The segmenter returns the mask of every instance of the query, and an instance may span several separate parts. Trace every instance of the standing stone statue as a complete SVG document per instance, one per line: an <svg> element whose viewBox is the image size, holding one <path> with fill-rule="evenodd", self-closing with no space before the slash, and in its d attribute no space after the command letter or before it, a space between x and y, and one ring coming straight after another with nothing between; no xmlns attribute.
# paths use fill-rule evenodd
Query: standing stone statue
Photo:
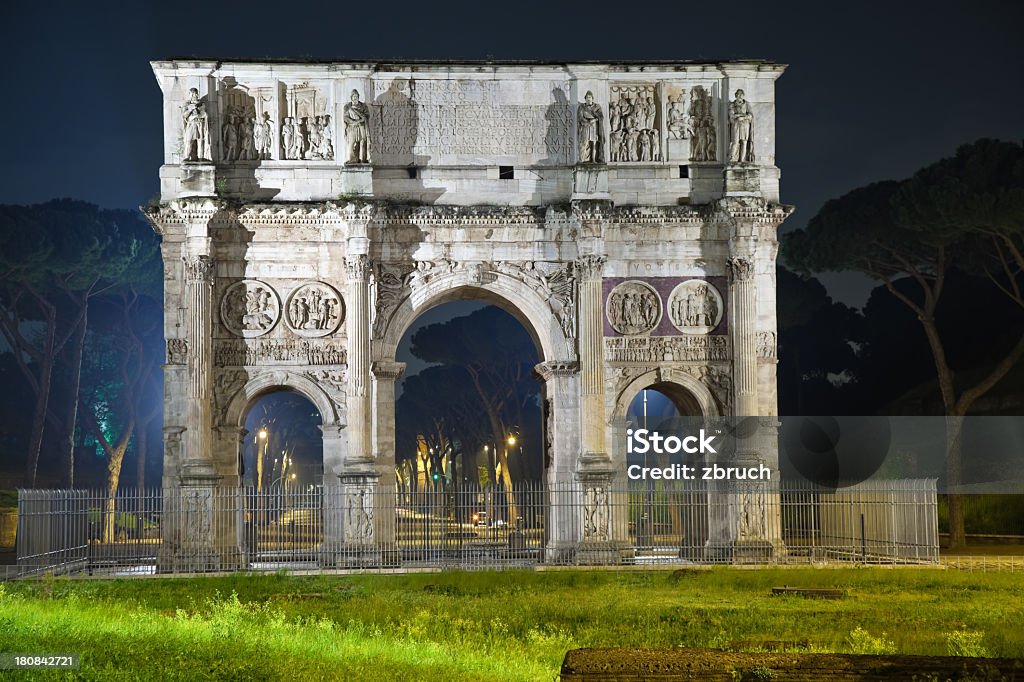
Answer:
<svg viewBox="0 0 1024 682"><path fill-rule="evenodd" d="M368 135L369 107L361 101L357 90L352 90L350 97L350 102L344 106L343 113L346 141L349 151L347 163L368 163Z"/></svg>
<svg viewBox="0 0 1024 682"><path fill-rule="evenodd" d="M578 123L579 163L603 163L603 145L601 144L603 131L601 127L602 113L600 106L594 102L594 96L592 92L588 91L585 96L585 102L579 105L577 118Z"/></svg>
<svg viewBox="0 0 1024 682"><path fill-rule="evenodd" d="M753 119L749 104L745 99L745 95L743 89L738 89L735 94L735 99L730 104L729 112L730 122L730 162L737 163L750 163L754 161L752 131Z"/></svg>
<svg viewBox="0 0 1024 682"><path fill-rule="evenodd" d="M239 158L243 160L253 160L257 159L257 154L254 141L254 136L255 118L246 115L240 118L240 124L239 128L241 141L241 150Z"/></svg>
<svg viewBox="0 0 1024 682"><path fill-rule="evenodd" d="M331 138L330 117L328 114L318 118L319 125L321 133L319 151L320 157L326 160L333 160L334 156L334 150Z"/></svg>
<svg viewBox="0 0 1024 682"><path fill-rule="evenodd" d="M211 161L211 150L209 135L209 121L205 106L199 96L198 89L191 87L189 100L182 106L183 134L183 161Z"/></svg>
<svg viewBox="0 0 1024 682"><path fill-rule="evenodd" d="M292 159L293 137L295 133L292 117L286 117L282 126L282 131L281 131L283 147L283 155L285 159Z"/></svg>
<svg viewBox="0 0 1024 682"><path fill-rule="evenodd" d="M688 112L691 129L690 133L691 143L691 161L715 161L717 156L715 126L711 95L703 86L696 86L691 89L691 99Z"/></svg>
<svg viewBox="0 0 1024 682"><path fill-rule="evenodd" d="M253 137L256 154L256 159L270 159L271 145L274 138L273 133L273 124L271 123L269 113L263 112L263 121L257 120L253 126Z"/></svg>
<svg viewBox="0 0 1024 682"><path fill-rule="evenodd" d="M221 133L223 149L223 157L225 161L233 161L238 158L239 152L238 127L235 115L229 115L225 123L223 124Z"/></svg>

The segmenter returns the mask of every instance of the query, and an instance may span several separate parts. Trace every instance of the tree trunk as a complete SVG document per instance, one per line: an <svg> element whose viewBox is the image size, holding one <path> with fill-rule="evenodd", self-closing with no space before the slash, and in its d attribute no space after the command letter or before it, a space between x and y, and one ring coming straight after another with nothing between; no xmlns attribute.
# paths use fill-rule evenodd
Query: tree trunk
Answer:
<svg viewBox="0 0 1024 682"><path fill-rule="evenodd" d="M964 416L960 415L947 416L947 483L949 490L947 497L948 504L949 536L948 549L953 550L958 550L966 547L965 519L963 501L963 496L957 492L961 479L961 469L962 433Z"/></svg>
<svg viewBox="0 0 1024 682"><path fill-rule="evenodd" d="M34 488L36 484L38 465L41 450L48 407L48 401L50 390L50 382L52 371L52 356L48 355L44 366L40 368L39 385L36 398L29 444L25 480L26 487Z"/></svg>
<svg viewBox="0 0 1024 682"><path fill-rule="evenodd" d="M104 448L107 452L108 460L107 467L108 471L107 490L107 497L104 511L103 524L103 543L111 543L115 541L115 508L116 492L118 488L122 464L127 447L128 439L122 439L123 443L114 448Z"/></svg>
<svg viewBox="0 0 1024 682"><path fill-rule="evenodd" d="M137 456L136 463L136 486L139 491L145 490L145 470L148 439L147 435L148 431L148 422L140 425L136 434L136 452Z"/></svg>
<svg viewBox="0 0 1024 682"><path fill-rule="evenodd" d="M87 293L79 303L82 307L82 313L78 325L69 341L67 366L69 379L68 394L68 408L65 416L64 431L64 445L66 461L65 477L68 488L74 488L74 469L75 435L77 421L81 375L81 369L87 326L87 310L88 300Z"/></svg>

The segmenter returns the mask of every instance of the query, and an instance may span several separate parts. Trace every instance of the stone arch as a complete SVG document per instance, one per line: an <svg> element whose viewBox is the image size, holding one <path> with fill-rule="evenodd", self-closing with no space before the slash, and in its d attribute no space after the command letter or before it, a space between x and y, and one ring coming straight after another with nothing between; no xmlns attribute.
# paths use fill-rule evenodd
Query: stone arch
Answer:
<svg viewBox="0 0 1024 682"><path fill-rule="evenodd" d="M640 391L653 385L664 392L675 401L681 401L684 405L689 404L699 409L701 417L714 418L720 416L721 412L713 395L706 385L681 369L658 367L634 378L621 389L616 397L613 417L618 418L626 417L629 406L633 399Z"/></svg>
<svg viewBox="0 0 1024 682"><path fill-rule="evenodd" d="M267 371L261 372L250 378L248 382L234 394L228 404L225 421L229 425L242 427L246 410L256 398L276 390L293 390L305 397L320 411L322 426L342 426L340 413L334 402L324 389L315 381L298 373L282 370Z"/></svg>
<svg viewBox="0 0 1024 682"><path fill-rule="evenodd" d="M414 288L392 313L382 338L375 340L375 359L394 359L401 338L419 315L437 306L457 300L482 300L502 308L518 319L534 341L542 361L561 360L573 360L577 357L573 340L567 337L551 307L541 294L522 280L504 273L489 271L459 271L433 277L429 283Z"/></svg>

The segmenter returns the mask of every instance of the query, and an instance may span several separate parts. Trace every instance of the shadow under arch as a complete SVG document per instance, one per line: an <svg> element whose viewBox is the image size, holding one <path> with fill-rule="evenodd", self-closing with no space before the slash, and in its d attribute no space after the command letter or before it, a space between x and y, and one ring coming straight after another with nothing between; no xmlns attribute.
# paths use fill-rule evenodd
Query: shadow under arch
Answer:
<svg viewBox="0 0 1024 682"><path fill-rule="evenodd" d="M705 385L684 371L659 367L636 377L627 384L617 395L612 418L626 419L630 403L643 389L655 389L670 398L682 415L709 418L717 418L722 414L713 395Z"/></svg>
<svg viewBox="0 0 1024 682"><path fill-rule="evenodd" d="M576 360L576 353L572 340L566 337L557 318L546 300L520 279L498 272L461 271L436 276L427 284L414 289L393 312L382 337L375 341L374 358L391 360L395 358L400 340L419 316L437 306L458 300L477 300L492 304L506 311L519 321L535 343L541 362L556 360Z"/></svg>

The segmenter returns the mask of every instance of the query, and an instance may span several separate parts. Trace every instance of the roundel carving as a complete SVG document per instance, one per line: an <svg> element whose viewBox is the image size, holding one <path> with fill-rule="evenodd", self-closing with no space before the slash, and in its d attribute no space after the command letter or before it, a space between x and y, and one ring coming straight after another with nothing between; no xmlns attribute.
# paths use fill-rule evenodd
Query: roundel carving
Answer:
<svg viewBox="0 0 1024 682"><path fill-rule="evenodd" d="M285 319L287 326L296 334L305 337L321 337L331 334L337 330L344 319L345 312L343 298L332 286L322 282L307 282L298 286L290 295L287 300Z"/></svg>
<svg viewBox="0 0 1024 682"><path fill-rule="evenodd" d="M670 321L681 332L694 335L707 334L714 330L721 321L724 309L722 297L715 287L706 281L694 279L679 283L671 293L668 300L668 313Z"/></svg>
<svg viewBox="0 0 1024 682"><path fill-rule="evenodd" d="M656 290L646 283L639 280L630 280L619 284L610 292L606 301L606 316L613 330L625 335L634 335L648 333L657 327L662 317L662 302Z"/></svg>
<svg viewBox="0 0 1024 682"><path fill-rule="evenodd" d="M221 300L220 311L221 321L231 333L247 338L258 337L270 331L277 323L280 317L281 309L280 300L271 286L259 280L242 280L231 285L227 288Z"/></svg>

